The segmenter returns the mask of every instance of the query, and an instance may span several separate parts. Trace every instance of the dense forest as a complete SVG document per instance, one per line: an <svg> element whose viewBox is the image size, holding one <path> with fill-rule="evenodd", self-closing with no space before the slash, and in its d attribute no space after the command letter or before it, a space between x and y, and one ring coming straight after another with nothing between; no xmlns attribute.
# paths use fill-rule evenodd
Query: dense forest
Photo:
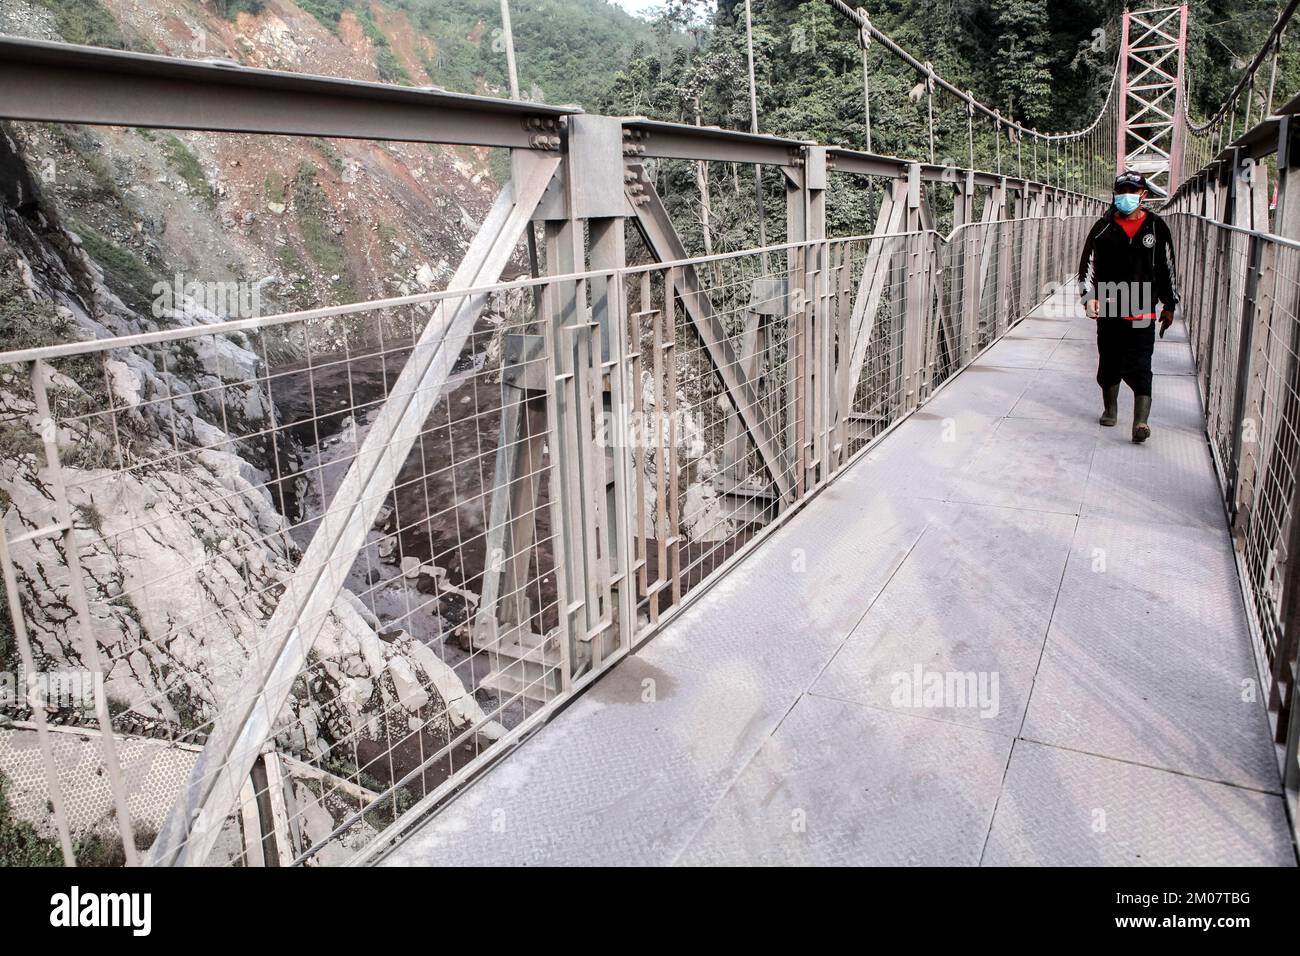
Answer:
<svg viewBox="0 0 1300 956"><path fill-rule="evenodd" d="M1071 129L1087 124L1103 100L1118 52L1121 0L873 0L864 4L874 23L918 57L932 62L939 72L1005 113L1045 131ZM861 110L847 108L861 101L861 59L852 26L824 0L752 0L760 122L764 130L852 144L863 140ZM742 128L748 124L743 0L708 0L672 0L656 13L656 37L687 31L695 42L670 49L638 41L627 67L615 77L603 106L690 121L693 97L699 96L708 122ZM1189 23L1189 69L1194 117L1209 114L1238 79L1241 69L1258 50L1284 3L1279 0L1192 0ZM869 54L881 111L878 122L887 152L892 139L902 147L915 140L920 121L906 96L917 80L886 51L877 47ZM1278 89L1288 93L1300 90L1300 42L1285 45L1279 64Z"/></svg>

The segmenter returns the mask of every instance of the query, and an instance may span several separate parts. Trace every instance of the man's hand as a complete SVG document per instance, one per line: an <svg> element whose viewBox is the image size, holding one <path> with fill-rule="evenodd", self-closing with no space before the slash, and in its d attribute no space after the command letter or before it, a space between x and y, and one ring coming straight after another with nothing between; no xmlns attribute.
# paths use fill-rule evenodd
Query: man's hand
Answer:
<svg viewBox="0 0 1300 956"><path fill-rule="evenodd" d="M1086 311L1087 317L1094 319L1098 319L1100 315L1100 304L1098 299L1090 299L1086 305Z"/></svg>
<svg viewBox="0 0 1300 956"><path fill-rule="evenodd" d="M1173 312L1167 309L1161 311L1159 320L1160 324L1160 330L1159 335L1162 338L1174 320Z"/></svg>

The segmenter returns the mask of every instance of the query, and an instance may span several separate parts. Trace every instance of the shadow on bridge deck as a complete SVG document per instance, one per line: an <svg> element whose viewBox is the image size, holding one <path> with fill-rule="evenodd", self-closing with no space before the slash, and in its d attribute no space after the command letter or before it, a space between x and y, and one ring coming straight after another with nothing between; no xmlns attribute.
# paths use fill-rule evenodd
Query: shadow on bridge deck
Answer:
<svg viewBox="0 0 1300 956"><path fill-rule="evenodd" d="M1119 428L1099 428L1093 328L1073 301L1037 311L856 464L669 626L387 856L386 864L1295 864L1276 766L1258 693L1255 666L1185 334L1178 325L1156 346L1153 438L1142 447L1127 440L1132 395L1126 394ZM926 693L937 679L956 689L961 674L974 699Z"/></svg>

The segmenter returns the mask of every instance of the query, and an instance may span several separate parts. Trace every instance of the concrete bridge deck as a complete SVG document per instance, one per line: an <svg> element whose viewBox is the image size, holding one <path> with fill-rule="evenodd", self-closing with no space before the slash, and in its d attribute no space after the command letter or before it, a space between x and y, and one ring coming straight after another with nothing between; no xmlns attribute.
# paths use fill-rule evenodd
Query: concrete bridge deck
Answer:
<svg viewBox="0 0 1300 956"><path fill-rule="evenodd" d="M1156 347L1153 437L1144 447L1129 442L1130 394L1117 428L1099 428L1093 328L1073 301L1030 316L843 475L676 620L388 855L392 864L1296 864L1263 708L1242 689L1257 684L1256 669L1185 334L1177 324ZM952 689L934 697L934 680Z"/></svg>

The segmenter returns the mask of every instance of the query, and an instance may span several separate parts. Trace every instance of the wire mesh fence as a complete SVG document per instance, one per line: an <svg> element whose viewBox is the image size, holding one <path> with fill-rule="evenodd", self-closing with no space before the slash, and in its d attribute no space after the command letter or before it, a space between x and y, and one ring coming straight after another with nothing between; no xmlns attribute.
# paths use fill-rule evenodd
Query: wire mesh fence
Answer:
<svg viewBox="0 0 1300 956"><path fill-rule="evenodd" d="M1297 463L1300 459L1300 244L1264 233L1233 227L1196 215L1177 213L1171 216L1185 263L1184 273L1195 279L1184 303L1200 389L1206 411L1207 433L1232 522L1232 530L1248 613L1265 673L1267 702L1276 741L1281 748L1283 775L1289 789L1295 786L1300 738L1293 727L1294 685L1297 669L1294 605L1295 554L1300 545L1300 523L1297 518Z"/></svg>
<svg viewBox="0 0 1300 956"><path fill-rule="evenodd" d="M45 796L69 861L91 862L94 841L120 841L122 862L196 861L233 865L330 864L355 857L446 797L556 706L665 621L754 542L1040 301L1086 221L1080 216L974 223L945 238L929 230L832 240L186 328L0 356L9 494L0 545L15 646L26 671L87 677L88 694L55 696L47 684L10 714L15 732L32 735L23 786ZM71 809L84 760L101 760L112 809L90 824ZM69 725L93 730L98 755L71 757L51 740ZM471 333L453 355L442 345L450 315L474 313ZM184 752L187 784L157 774L158 750Z"/></svg>
<svg viewBox="0 0 1300 956"><path fill-rule="evenodd" d="M337 576L337 596L315 621L295 620L295 628L314 627L315 641L293 678L267 747L292 757L277 787L245 795L243 840L224 840L225 860L263 862L263 843L286 862L312 852L346 822L353 841L380 828L559 693L560 646L543 637L556 628L558 596L550 506L552 469L546 441L550 349L528 288L491 292L481 319L432 402L415 444L379 501L356 500L339 491L378 413L394 400L393 387L434 317L435 300L293 320L226 324L221 330L49 358L5 371L7 427L22 429L34 418L44 453L17 455L6 524L7 562L18 592L20 639L37 671L84 666L102 676L107 713L87 715L81 698L28 708L22 717L95 722L120 734L202 744L245 681L266 679L257 670L273 637L270 622L317 531L360 506L376 514L352 560L307 570ZM110 773L123 793L149 785L124 767ZM278 840L262 838L257 802L266 803ZM131 846L130 822L119 812L120 838Z"/></svg>

